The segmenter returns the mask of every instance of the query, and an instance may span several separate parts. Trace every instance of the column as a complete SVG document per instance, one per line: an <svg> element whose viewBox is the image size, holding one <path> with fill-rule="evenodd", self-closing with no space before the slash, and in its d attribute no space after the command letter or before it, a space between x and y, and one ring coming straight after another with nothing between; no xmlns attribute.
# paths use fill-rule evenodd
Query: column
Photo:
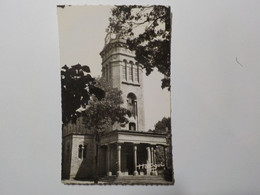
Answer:
<svg viewBox="0 0 260 195"><path fill-rule="evenodd" d="M156 149L155 147L154 152L154 164L158 164L157 163L156 150Z"/></svg>
<svg viewBox="0 0 260 195"><path fill-rule="evenodd" d="M118 168L117 175L120 176L121 174L121 145L119 145L117 146L118 158Z"/></svg>
<svg viewBox="0 0 260 195"><path fill-rule="evenodd" d="M153 152L153 147L151 147L151 174L154 175L153 164L154 164L153 161L153 156L154 150Z"/></svg>
<svg viewBox="0 0 260 195"><path fill-rule="evenodd" d="M155 148L151 147L151 163L153 166L154 162L154 149Z"/></svg>
<svg viewBox="0 0 260 195"><path fill-rule="evenodd" d="M151 173L151 156L150 147L145 148L147 149L147 175L150 175Z"/></svg>
<svg viewBox="0 0 260 195"><path fill-rule="evenodd" d="M106 158L107 162L107 175L110 176L112 175L112 172L110 170L110 145L107 145L107 160Z"/></svg>
<svg viewBox="0 0 260 195"><path fill-rule="evenodd" d="M147 164L149 162L150 163L151 162L151 158L150 147L148 147L146 148L147 152Z"/></svg>
<svg viewBox="0 0 260 195"><path fill-rule="evenodd" d="M134 175L138 175L137 168L137 147L135 144L134 149L134 166L135 170L134 171Z"/></svg>
<svg viewBox="0 0 260 195"><path fill-rule="evenodd" d="M155 146L153 153L153 164L155 165L155 169L153 173L153 175L158 175L157 169L157 165L156 154L156 148Z"/></svg>

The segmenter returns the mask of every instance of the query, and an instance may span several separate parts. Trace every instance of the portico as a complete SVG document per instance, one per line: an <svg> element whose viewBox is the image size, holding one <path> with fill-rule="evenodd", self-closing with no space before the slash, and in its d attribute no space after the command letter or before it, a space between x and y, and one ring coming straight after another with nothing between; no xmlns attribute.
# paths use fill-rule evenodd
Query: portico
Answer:
<svg viewBox="0 0 260 195"><path fill-rule="evenodd" d="M133 176L142 175L157 175L157 169L159 166L164 167L166 166L162 164L158 164L156 160L156 146L164 146L164 148L167 148L166 135L162 134L158 134L147 132L136 131L122 130L114 130L101 137L100 144L105 151L106 156L104 161L105 165L106 173L108 176L115 175L120 176L135 175ZM165 158L168 155L164 155Z"/></svg>

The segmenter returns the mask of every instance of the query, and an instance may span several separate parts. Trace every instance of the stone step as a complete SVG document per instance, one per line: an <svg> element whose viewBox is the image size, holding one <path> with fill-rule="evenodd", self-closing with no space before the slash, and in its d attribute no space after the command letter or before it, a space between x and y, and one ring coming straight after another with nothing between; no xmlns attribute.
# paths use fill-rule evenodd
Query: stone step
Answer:
<svg viewBox="0 0 260 195"><path fill-rule="evenodd" d="M117 176L105 176L104 178L100 178L99 181L111 183L114 182L117 178Z"/></svg>
<svg viewBox="0 0 260 195"><path fill-rule="evenodd" d="M133 184L141 185L144 184L156 184L169 185L174 183L165 180L162 175L154 176L146 176L148 175L140 176L134 176L130 175L128 176L118 176L120 177L114 176L107 176L103 178L99 178L101 179L99 181L101 182L113 184L134 185Z"/></svg>
<svg viewBox="0 0 260 195"><path fill-rule="evenodd" d="M148 184L170 184L173 182L169 182L165 180L162 176L119 176L121 177L117 177L117 179L113 182L116 184Z"/></svg>
<svg viewBox="0 0 260 195"><path fill-rule="evenodd" d="M160 177L118 177L117 180L164 180L164 178Z"/></svg>

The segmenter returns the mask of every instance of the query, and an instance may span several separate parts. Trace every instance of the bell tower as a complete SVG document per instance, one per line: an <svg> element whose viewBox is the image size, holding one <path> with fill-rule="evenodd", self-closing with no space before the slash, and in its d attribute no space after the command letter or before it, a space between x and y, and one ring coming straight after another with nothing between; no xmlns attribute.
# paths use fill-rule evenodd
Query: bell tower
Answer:
<svg viewBox="0 0 260 195"><path fill-rule="evenodd" d="M145 130L144 121L144 111L143 88L143 72L142 65L138 63L135 59L135 52L128 49L126 42L126 40L119 38L115 35L110 33L106 36L105 40L105 44L103 49L100 54L102 58L102 76L113 88L117 88L122 91L122 97L124 101L124 107L131 111L131 116L127 118L129 119L129 123L124 127L122 127L118 124L113 126L113 130L117 129L122 130L143 131Z"/></svg>

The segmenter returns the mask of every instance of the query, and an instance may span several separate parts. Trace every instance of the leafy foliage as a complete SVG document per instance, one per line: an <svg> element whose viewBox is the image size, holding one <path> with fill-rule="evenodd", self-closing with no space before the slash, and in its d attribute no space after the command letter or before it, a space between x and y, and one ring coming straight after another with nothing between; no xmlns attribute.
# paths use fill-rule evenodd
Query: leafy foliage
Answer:
<svg viewBox="0 0 260 195"><path fill-rule="evenodd" d="M158 121L155 125L155 129L154 131L158 133L171 133L171 119L169 116L168 118L164 117L162 120Z"/></svg>
<svg viewBox="0 0 260 195"><path fill-rule="evenodd" d="M102 79L98 80L100 81L97 81L96 87L101 89L105 91L105 96L101 99L99 100L95 95L91 96L91 99L87 108L84 112L83 114L85 121L86 124L88 128L95 129L96 133L101 133L108 129L109 128L114 124L117 122L121 124L123 126L128 123L128 119L126 117L126 113L127 115L129 111L121 106L123 104L122 93L121 91L116 88L113 88L109 85Z"/></svg>
<svg viewBox="0 0 260 195"><path fill-rule="evenodd" d="M159 121L155 124L155 128L154 132L158 133L162 133L167 134L166 141L167 139L167 143L169 146L166 154L167 156L167 165L169 170L166 171L165 175L167 178L167 180L172 180L172 169L173 171L172 162L172 146L171 125L171 117L166 118L165 116L163 119ZM165 163L164 150L165 149L161 146L158 146L157 149L157 154L156 152L157 159L160 163L161 162Z"/></svg>
<svg viewBox="0 0 260 195"><path fill-rule="evenodd" d="M81 113L79 110L80 108L85 109L88 104L91 95L94 94L99 99L104 98L104 91L94 85L95 83L95 79L91 77L89 66L77 64L70 67L66 65L63 66L61 72L61 79L62 101L62 118L63 124L67 124L69 122L76 122L77 117L79 117Z"/></svg>
<svg viewBox="0 0 260 195"><path fill-rule="evenodd" d="M116 34L122 38L127 38L127 43L130 50L134 50L136 53L136 60L143 65L146 71L146 75L150 75L151 72L156 68L165 76L162 80L162 88L168 88L170 91L170 54L171 32L171 20L170 7L157 5L155 6L139 6L135 5L131 6L121 5L123 6L115 6L112 10L112 17L108 18L110 23L107 29L108 32Z"/></svg>

